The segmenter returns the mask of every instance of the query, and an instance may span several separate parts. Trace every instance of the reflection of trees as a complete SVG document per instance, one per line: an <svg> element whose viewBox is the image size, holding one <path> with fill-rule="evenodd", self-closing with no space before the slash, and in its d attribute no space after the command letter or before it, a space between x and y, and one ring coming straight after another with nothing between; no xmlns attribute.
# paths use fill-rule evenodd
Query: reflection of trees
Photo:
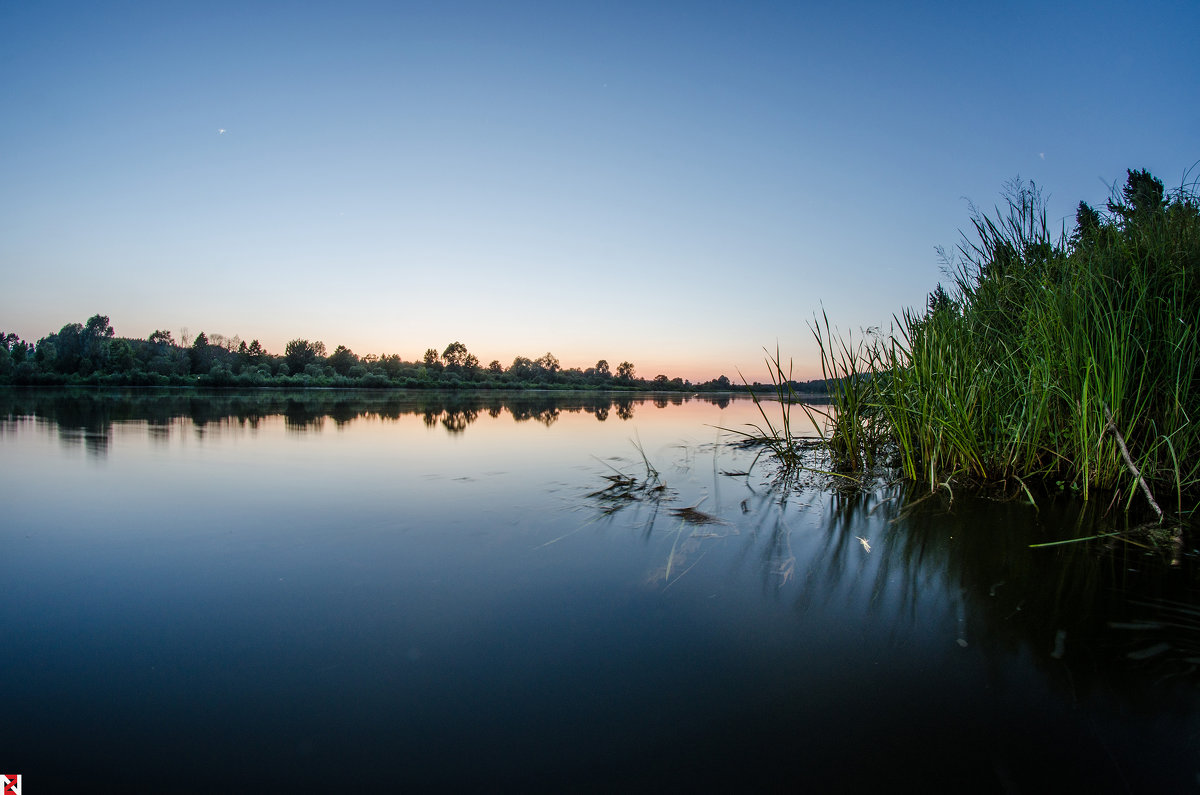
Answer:
<svg viewBox="0 0 1200 795"><path fill-rule="evenodd" d="M110 448L113 424L131 419L128 408L103 399L102 393L88 392L73 398L65 390L48 393L39 401L37 393L26 392L18 393L1 390L0 409L8 419L24 416L34 416L51 420L56 424L60 441L68 447L82 446L91 456L104 457Z"/></svg>
<svg viewBox="0 0 1200 795"><path fill-rule="evenodd" d="M463 409L444 412L440 423L452 434L459 434L463 433L468 425L476 420L478 416L478 411Z"/></svg>
<svg viewBox="0 0 1200 795"><path fill-rule="evenodd" d="M293 431L302 431L319 429L322 424L325 414L318 411L316 407L302 400L290 399L286 403L283 413L286 428Z"/></svg>
<svg viewBox="0 0 1200 795"><path fill-rule="evenodd" d="M679 403L694 399L728 406L728 395L692 397L593 392L533 392L392 390L375 392L364 390L297 390L203 391L68 388L40 390L0 389L0 417L39 416L55 423L66 444L84 443L95 455L107 452L114 422L139 421L146 423L153 438L167 438L179 419L188 422L200 432L232 422L255 428L267 417L282 416L287 430L301 433L320 429L327 417L340 427L370 416L394 421L409 415L420 416L428 427L442 426L450 433L462 433L484 413L495 419L507 411L516 422L531 420L551 426L566 412L588 412L603 422L613 413L622 420L631 420L637 407L648 401Z"/></svg>
<svg viewBox="0 0 1200 795"><path fill-rule="evenodd" d="M349 400L340 400L334 402L329 411L329 415L338 426L348 423L362 414L355 405Z"/></svg>

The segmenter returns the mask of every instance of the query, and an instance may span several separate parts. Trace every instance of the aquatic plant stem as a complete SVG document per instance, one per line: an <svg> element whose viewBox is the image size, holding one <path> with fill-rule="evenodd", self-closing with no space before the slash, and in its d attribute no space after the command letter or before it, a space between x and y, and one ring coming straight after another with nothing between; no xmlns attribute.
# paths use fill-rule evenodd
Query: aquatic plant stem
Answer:
<svg viewBox="0 0 1200 795"><path fill-rule="evenodd" d="M1103 404L1104 411L1107 421L1107 427L1113 434L1118 444L1120 451L1127 466L1136 479L1150 504L1157 514L1161 525L1164 514L1154 498L1148 485L1133 461L1123 438L1116 426L1111 412L1107 404Z"/></svg>

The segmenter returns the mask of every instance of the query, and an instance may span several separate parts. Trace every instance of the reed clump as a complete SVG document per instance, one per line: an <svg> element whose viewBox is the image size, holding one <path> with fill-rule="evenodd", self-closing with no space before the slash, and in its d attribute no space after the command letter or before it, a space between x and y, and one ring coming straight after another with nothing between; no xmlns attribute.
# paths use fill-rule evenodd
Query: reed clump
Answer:
<svg viewBox="0 0 1200 795"><path fill-rule="evenodd" d="M746 472L725 474L740 476L748 475L765 452L778 466L780 479L791 481L804 471L835 475L821 467L816 451L830 448L825 432L826 423L817 421L812 406L802 403L795 389L791 361L785 366L777 348L774 356L767 351L766 362L774 400L779 409L769 409L767 404L771 398L764 401L742 376L763 423L750 423L744 428L717 428L740 437L739 445L760 448ZM822 437L820 441L797 433L793 423L792 408L799 404ZM827 412L816 410L819 414L829 417ZM771 419L777 412L777 419Z"/></svg>
<svg viewBox="0 0 1200 795"><path fill-rule="evenodd" d="M1200 361L1200 210L1195 181L1168 193L1148 171L1131 172L1102 212L1080 202L1073 233L1053 234L1048 226L1043 196L1033 183L1012 183L1005 192L1006 206L992 216L972 210L972 228L946 263L953 282L949 291L938 285L924 311L903 311L892 333L856 347L830 332L827 317L815 330L834 403L829 442L834 459L845 472L869 466L884 448L906 478L938 487L951 482L1007 482L1029 494L1034 483L1091 497L1097 490L1113 494L1128 510L1135 502L1182 515L1193 512L1200 489Z"/></svg>

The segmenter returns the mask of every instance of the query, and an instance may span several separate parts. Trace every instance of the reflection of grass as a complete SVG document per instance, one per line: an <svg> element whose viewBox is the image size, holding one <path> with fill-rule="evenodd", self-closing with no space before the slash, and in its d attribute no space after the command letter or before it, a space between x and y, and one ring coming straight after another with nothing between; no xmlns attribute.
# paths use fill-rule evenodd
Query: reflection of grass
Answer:
<svg viewBox="0 0 1200 795"><path fill-rule="evenodd" d="M1200 610L1190 604L1163 598L1142 600L1130 600L1129 604L1135 609L1137 618L1130 621L1109 621L1107 627L1127 633L1127 643L1134 647L1123 656L1130 661L1151 665L1164 677L1175 675L1191 675L1196 673L1200 664Z"/></svg>
<svg viewBox="0 0 1200 795"><path fill-rule="evenodd" d="M753 453L736 444L716 447L736 456L732 462L712 460L712 499L671 503L647 490L661 484L650 456L630 458L604 474L604 487L590 493L602 511L592 522L609 522L641 532L653 558L645 581L657 591L699 588L720 567L737 560L754 568L769 598L793 601L797 612L819 615L837 603L859 611L870 626L901 635L919 629L933 602L960 616L961 626L944 640L952 645L960 638L989 656L1024 649L1043 676L1074 698L1095 688L1140 699L1140 683L1192 676L1200 669L1200 610L1188 601L1196 591L1199 576L1189 566L1164 579L1165 562L1124 542L1135 523L1119 511L1103 517L1106 506L1064 499L1035 511L1026 502L995 500L942 488L931 494L920 484L893 484L830 492L777 479L738 482L730 494L725 472L740 470ZM1031 547L1031 542L1046 544L1091 527L1104 543ZM613 493L632 495L616 504L604 501Z"/></svg>
<svg viewBox="0 0 1200 795"><path fill-rule="evenodd" d="M633 505L647 505L651 508L649 517L643 522L639 519L633 522L642 526L647 539L653 533L658 522L661 503L676 499L676 495L664 482L658 469L651 461L639 440L634 440L633 444L641 459L644 474L632 474L605 461L599 461L611 471L600 476L608 484L585 495L587 499L595 501L600 512L599 518L609 519ZM721 526L733 528L732 524L713 514L699 509L706 497L693 505L671 509L670 514L675 520L671 532L671 545L664 563L650 575L650 582L663 582L668 588L693 569L708 551L700 547L706 541L737 533L736 528L726 532L718 532L713 529ZM692 452L688 447L682 447L685 456ZM718 475L714 458L714 477Z"/></svg>
<svg viewBox="0 0 1200 795"><path fill-rule="evenodd" d="M705 540L723 538L728 535L700 529L700 527L711 525L730 525L716 517L698 510L694 507L673 510L672 514L680 519L674 530L671 548L665 565L653 573L651 580L656 581L661 578L664 583L664 591L692 570L707 554L709 548L701 546ZM685 568L678 570L687 563L689 556L698 551L699 555Z"/></svg>

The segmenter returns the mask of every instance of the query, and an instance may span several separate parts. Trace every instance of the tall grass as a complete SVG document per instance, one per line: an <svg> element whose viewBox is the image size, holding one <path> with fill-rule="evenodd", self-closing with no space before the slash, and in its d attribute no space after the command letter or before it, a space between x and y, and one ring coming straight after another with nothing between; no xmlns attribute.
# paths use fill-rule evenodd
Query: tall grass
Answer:
<svg viewBox="0 0 1200 795"><path fill-rule="evenodd" d="M878 345L869 345L862 339L855 341L853 334L841 335L831 327L827 314L822 310L820 320L816 319L809 325L820 351L821 369L829 391L831 411L826 412L815 406L805 405L804 410L828 446L833 471L843 474L859 472L874 466L886 434L878 406Z"/></svg>
<svg viewBox="0 0 1200 795"><path fill-rule="evenodd" d="M892 335L857 345L831 332L827 317L814 329L835 407L828 444L845 472L871 466L882 447L890 446L905 477L934 487L952 481L1006 481L1029 492L1033 482L1074 491L1087 498L1102 489L1126 508L1157 499L1182 514L1193 511L1200 489L1200 363L1200 207L1194 182L1165 195L1161 183L1145 172L1130 172L1128 183L1101 214L1081 203L1074 235L1050 233L1043 198L1034 185L1010 185L1005 208L991 216L973 212L972 229L947 263L954 280L950 291L936 290L926 312L904 310Z"/></svg>
<svg viewBox="0 0 1200 795"><path fill-rule="evenodd" d="M852 334L843 339L831 325L823 310L820 320L816 319L809 325L820 349L822 373L829 390L828 410L799 399L793 388L792 362L785 367L777 348L773 356L768 352L765 360L775 400L779 405L777 422L754 390L749 392L762 419L762 424L749 423L750 430L725 429L765 446L786 475L802 470L813 471L853 480L855 474L872 467L886 439L886 429L874 398L877 381L872 374L877 365L877 347L855 341ZM793 433L792 409L795 404L800 406L829 454L829 469L814 467L810 440Z"/></svg>
<svg viewBox="0 0 1200 795"><path fill-rule="evenodd" d="M755 423L748 424L752 431L736 429L722 429L742 436L749 440L764 444L786 474L804 467L801 462L803 449L792 429L792 407L796 401L796 394L792 386L792 364L789 360L786 371L777 347L774 357L767 353L766 362L773 392L778 405L778 422L772 420L772 415L754 390L749 389L749 393L762 419L762 425ZM739 371L743 382L749 388L749 383Z"/></svg>

